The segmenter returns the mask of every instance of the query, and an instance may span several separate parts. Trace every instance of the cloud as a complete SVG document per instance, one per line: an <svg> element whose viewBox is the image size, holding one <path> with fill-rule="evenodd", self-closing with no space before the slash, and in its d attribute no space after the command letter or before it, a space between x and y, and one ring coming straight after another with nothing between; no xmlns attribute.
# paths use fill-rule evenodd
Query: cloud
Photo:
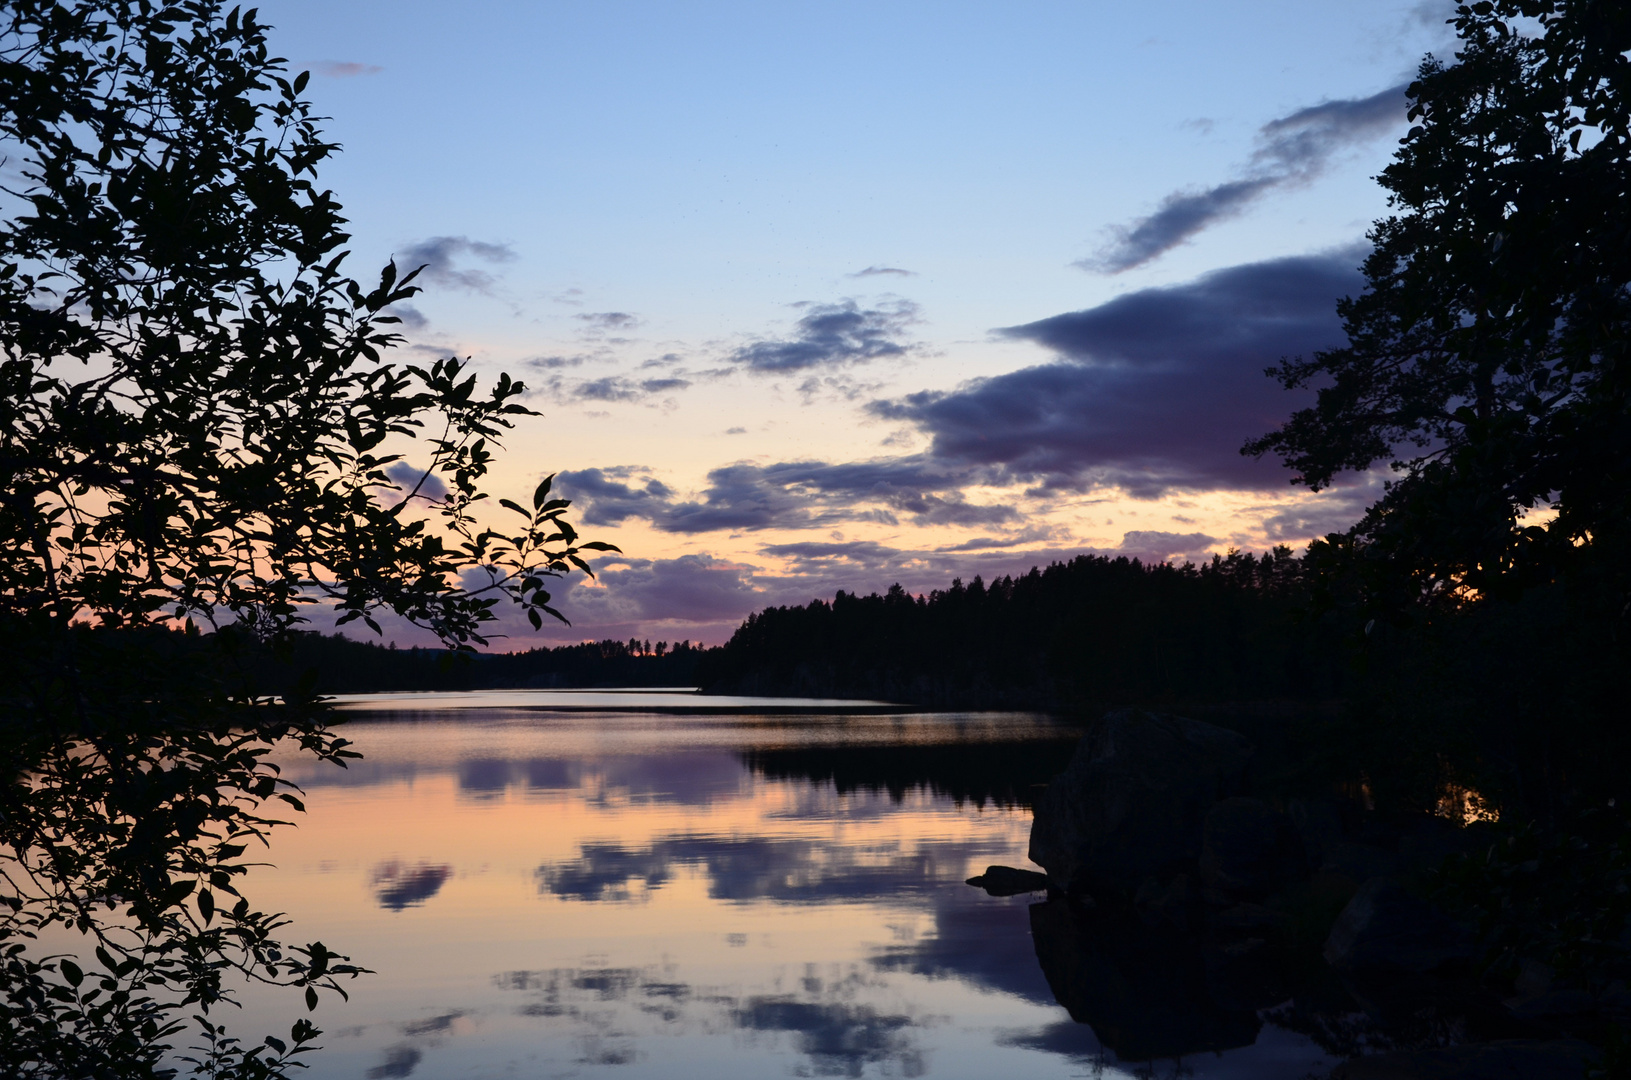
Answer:
<svg viewBox="0 0 1631 1080"><path fill-rule="evenodd" d="M386 69L378 65L352 61L325 60L315 64L315 72L321 76L331 78L347 78L379 74Z"/></svg>
<svg viewBox="0 0 1631 1080"><path fill-rule="evenodd" d="M1261 520L1264 533L1270 540L1299 540L1347 530L1384 494L1384 482L1391 474L1386 468L1373 470L1358 477L1344 477L1340 483L1275 511Z"/></svg>
<svg viewBox="0 0 1631 1080"><path fill-rule="evenodd" d="M553 370L566 367L575 367L592 358L581 355L567 356L556 355L531 358L523 361L524 365L539 370Z"/></svg>
<svg viewBox="0 0 1631 1080"><path fill-rule="evenodd" d="M607 312L580 313L573 316L574 319L587 323L592 331L621 331L633 329L639 325L641 321L637 316L623 312Z"/></svg>
<svg viewBox="0 0 1631 1080"><path fill-rule="evenodd" d="M1219 541L1215 538L1202 533L1179 534L1159 531L1130 531L1125 533L1118 553L1139 559L1145 563L1158 563L1176 559L1197 562L1205 561Z"/></svg>
<svg viewBox="0 0 1631 1080"><path fill-rule="evenodd" d="M435 474L418 468L405 461L398 460L385 469L386 476L399 487L397 492L385 492L382 497L388 497L388 502L394 503L410 497L409 492L415 492L411 497L431 502L439 502L446 498L448 492L445 483Z"/></svg>
<svg viewBox="0 0 1631 1080"><path fill-rule="evenodd" d="M603 378L581 382L572 391L573 396L587 400L610 402L638 401L651 396L682 390L693 384L688 380L676 377L658 378L636 381L620 376L607 376Z"/></svg>
<svg viewBox="0 0 1631 1080"><path fill-rule="evenodd" d="M640 619L674 619L693 622L741 619L760 605L761 599L752 582L752 568L704 555L686 555L671 559L629 560L599 572L608 596ZM592 590L578 590L576 599L582 603Z"/></svg>
<svg viewBox="0 0 1631 1080"><path fill-rule="evenodd" d="M877 276L914 277L918 275L913 271L901 268L878 265L874 265L848 275L852 278L863 278Z"/></svg>
<svg viewBox="0 0 1631 1080"><path fill-rule="evenodd" d="M561 472L557 475L556 486L560 492L586 508L581 511L581 521L588 525L614 525L630 517L649 517L672 498L674 492L660 481L646 474L644 469L626 466Z"/></svg>
<svg viewBox="0 0 1631 1080"><path fill-rule="evenodd" d="M642 496L632 501L622 492L604 487L597 469L562 476L570 485L583 475L589 487L581 492L591 515L612 514L619 517L644 517L661 531L690 534L713 531L752 531L774 528L824 528L841 522L861 520L895 524L905 515L918 525L999 525L1018 520L1018 511L1010 505L969 503L959 490L971 478L968 470L957 473L934 469L921 459L909 457L837 464L815 461L786 462L763 466L746 462L717 468L708 474L708 487L696 498L682 501L665 488L662 496Z"/></svg>
<svg viewBox="0 0 1631 1080"><path fill-rule="evenodd" d="M473 258L489 263L511 262L517 257L509 245L476 241L463 236L437 236L413 243L403 251L397 261L399 266L407 272L423 266L419 279L423 282L461 288L480 293L490 294L496 282L495 278L484 270L469 268L459 269L456 263L462 259Z"/></svg>
<svg viewBox="0 0 1631 1080"><path fill-rule="evenodd" d="M1345 147L1373 138L1404 122L1406 110L1405 83L1365 98L1335 100L1307 107L1267 123L1259 130L1257 146L1242 176L1200 191L1180 191L1168 195L1153 214L1115 230L1115 239L1095 256L1076 263L1083 268L1115 274L1149 262L1217 222L1237 214L1270 191L1309 182L1324 172L1333 157Z"/></svg>
<svg viewBox="0 0 1631 1080"><path fill-rule="evenodd" d="M761 340L737 349L728 358L730 362L758 372L779 373L868 362L876 359L904 356L909 348L898 340L917 318L917 305L905 300L888 301L874 308L861 308L851 299L836 303L810 305L790 338Z"/></svg>
<svg viewBox="0 0 1631 1080"><path fill-rule="evenodd" d="M875 416L914 423L931 441L920 468L950 475L980 475L990 483L1029 482L1044 490L1083 490L1114 485L1138 497L1157 497L1171 490L1268 490L1284 488L1289 478L1277 463L1243 458L1238 451L1244 440L1277 426L1311 395L1285 391L1262 371L1283 357L1338 345L1344 340L1334 301L1361 288L1357 249L1325 254L1285 258L1221 269L1184 285L1135 291L1093 308L998 331L1005 337L1033 341L1057 352L1057 361L966 384L950 392L926 391L868 405Z"/></svg>
<svg viewBox="0 0 1631 1080"><path fill-rule="evenodd" d="M423 330L428 324L428 318L414 306L406 303L399 303L383 309L382 314L396 317L404 329L413 330Z"/></svg>

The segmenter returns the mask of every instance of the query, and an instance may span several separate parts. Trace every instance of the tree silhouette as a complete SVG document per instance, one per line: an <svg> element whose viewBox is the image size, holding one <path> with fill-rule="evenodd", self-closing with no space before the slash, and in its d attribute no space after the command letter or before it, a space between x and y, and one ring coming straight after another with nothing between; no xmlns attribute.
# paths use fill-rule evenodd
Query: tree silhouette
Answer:
<svg viewBox="0 0 1631 1080"><path fill-rule="evenodd" d="M308 1021L256 1045L237 1042L208 1018L239 976L299 987L309 1004L359 970L321 944L280 945L281 916L257 911L237 890L249 852L300 799L265 756L283 738L336 765L354 756L308 693L277 702L248 695L233 662L242 643L277 646L317 601L377 629L376 613L390 610L468 651L502 600L518 601L534 623L551 614L546 578L585 565L580 542L545 480L527 506L500 499L516 529L485 525L482 483L500 435L524 414L522 385L501 374L489 390L455 357L422 367L391 362L393 306L414 295L413 275L388 264L373 288L346 277L342 208L314 172L332 152L302 94L308 75L287 76L255 14L204 0L15 0L0 10L0 207L0 755L0 1071L8 1075L158 1076L196 1012L194 1065L214 1075L279 1076L317 1035ZM34 941L56 927L82 934L81 956L43 955ZM387 473L412 448L421 456L417 482L404 491Z"/></svg>
<svg viewBox="0 0 1631 1080"><path fill-rule="evenodd" d="M1460 5L1454 22L1460 41L1454 65L1427 58L1410 90L1412 128L1380 178L1397 213L1374 224L1364 293L1338 305L1351 344L1270 369L1287 387L1318 387L1316 403L1245 448L1251 454L1277 453L1309 487L1322 488L1341 472L1392 460L1398 477L1357 527L1316 557L1358 554L1371 602L1386 610L1522 590L1586 560L1623 567L1631 547L1631 372L1631 201L1631 8L1602 0L1503 0ZM1528 510L1556 509L1549 522L1524 520Z"/></svg>

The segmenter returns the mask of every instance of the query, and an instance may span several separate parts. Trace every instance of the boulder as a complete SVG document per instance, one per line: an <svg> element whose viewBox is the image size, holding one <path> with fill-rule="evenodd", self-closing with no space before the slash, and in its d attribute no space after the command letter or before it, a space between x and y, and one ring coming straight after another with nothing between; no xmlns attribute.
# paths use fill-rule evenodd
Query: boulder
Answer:
<svg viewBox="0 0 1631 1080"><path fill-rule="evenodd" d="M1471 931L1428 902L1409 893L1391 880L1377 877L1364 882L1340 914L1328 935L1323 954L1332 968L1344 975L1368 977L1391 977L1426 974L1449 965L1465 964L1474 957L1474 940Z"/></svg>
<svg viewBox="0 0 1631 1080"><path fill-rule="evenodd" d="M1047 876L1034 871L998 865L987 866L985 874L968 879L966 884L982 888L991 896L1004 897L1051 889L1051 885Z"/></svg>
<svg viewBox="0 0 1631 1080"><path fill-rule="evenodd" d="M1322 865L1328 852L1344 839L1341 804L1332 799L1291 798L1288 803L1287 811L1301 840L1308 863L1312 868Z"/></svg>
<svg viewBox="0 0 1631 1080"><path fill-rule="evenodd" d="M1339 842L1327 850L1321 869L1327 872L1349 878L1357 885L1373 878L1391 876L1400 870L1401 864L1397 854L1379 846L1355 842Z"/></svg>
<svg viewBox="0 0 1631 1080"><path fill-rule="evenodd" d="M1503 1040L1427 1050L1399 1052L1356 1058L1338 1067L1332 1074L1332 1080L1585 1080L1588 1068L1601 1056L1591 1045L1577 1040Z"/></svg>
<svg viewBox="0 0 1631 1080"><path fill-rule="evenodd" d="M1152 876L1163 881L1194 864L1201 852L1205 814L1214 802L1237 791L1253 746L1241 735L1203 722L1133 710L1118 710L1105 715L1083 736L1066 771L1049 785L1035 808L1028 858L1045 869L1053 883L1071 892L1107 891L1128 896Z"/></svg>
<svg viewBox="0 0 1631 1080"><path fill-rule="evenodd" d="M1302 843L1290 819L1261 799L1234 797L1221 800L1208 809L1203 826L1203 846L1198 865L1200 879L1211 900L1224 903L1230 898L1260 898L1308 873Z"/></svg>

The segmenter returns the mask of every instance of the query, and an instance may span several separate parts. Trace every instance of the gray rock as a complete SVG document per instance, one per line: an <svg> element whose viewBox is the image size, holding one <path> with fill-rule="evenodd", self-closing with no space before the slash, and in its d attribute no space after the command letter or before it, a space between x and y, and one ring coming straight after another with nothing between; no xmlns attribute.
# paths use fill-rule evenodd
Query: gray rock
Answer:
<svg viewBox="0 0 1631 1080"><path fill-rule="evenodd" d="M1300 841L1290 819L1260 799L1236 797L1220 800L1207 811L1203 829L1203 847L1198 866L1201 882L1215 900L1230 897L1262 897L1284 885L1306 876L1307 866Z"/></svg>
<svg viewBox="0 0 1631 1080"><path fill-rule="evenodd" d="M1392 976L1429 973L1446 965L1470 961L1475 953L1472 932L1431 904L1384 878L1373 878L1363 884L1337 918L1326 941L1323 955L1332 968L1345 975Z"/></svg>
<svg viewBox="0 0 1631 1080"><path fill-rule="evenodd" d="M1515 997L1507 1000L1506 1005L1513 1015L1521 1019L1534 1020L1579 1016L1597 1012L1600 1007L1598 999L1586 990L1575 988L1563 988L1527 997Z"/></svg>
<svg viewBox="0 0 1631 1080"><path fill-rule="evenodd" d="M1400 860L1394 852L1368 844L1349 842L1341 842L1330 848L1321 867L1324 871L1350 878L1357 884L1375 877L1391 876L1400 869Z"/></svg>
<svg viewBox="0 0 1631 1080"><path fill-rule="evenodd" d="M985 874L968 879L966 884L982 888L992 896L1003 897L1046 890L1052 887L1046 875L1034 871L998 865L987 866Z"/></svg>
<svg viewBox="0 0 1631 1080"><path fill-rule="evenodd" d="M1328 852L1344 839L1340 806L1335 800L1295 798L1288 801L1287 811L1302 843L1309 866L1318 867L1323 863Z"/></svg>
<svg viewBox="0 0 1631 1080"><path fill-rule="evenodd" d="M1588 1067L1599 1058L1598 1050L1579 1040L1503 1040L1488 1043L1360 1057L1338 1067L1332 1074L1332 1080L1584 1080Z"/></svg>
<svg viewBox="0 0 1631 1080"><path fill-rule="evenodd" d="M1226 931L1278 931L1286 925L1289 917L1284 913L1258 904L1241 903L1212 913L1208 921L1212 927Z"/></svg>
<svg viewBox="0 0 1631 1080"><path fill-rule="evenodd" d="M1028 855L1057 885L1072 891L1108 890L1129 895L1151 876L1163 880L1195 862L1201 852L1205 812L1218 799L1234 793L1252 753L1252 745L1241 735L1203 722L1133 710L1119 710L1103 716L1081 740L1067 770L1050 784L1036 806Z"/></svg>

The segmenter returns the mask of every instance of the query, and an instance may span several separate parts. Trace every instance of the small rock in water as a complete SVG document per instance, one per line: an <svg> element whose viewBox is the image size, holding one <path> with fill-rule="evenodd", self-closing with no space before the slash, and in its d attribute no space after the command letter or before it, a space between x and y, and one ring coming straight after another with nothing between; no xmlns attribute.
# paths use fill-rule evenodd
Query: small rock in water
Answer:
<svg viewBox="0 0 1631 1080"><path fill-rule="evenodd" d="M984 874L967 880L967 884L983 888L989 895L1001 897L1046 890L1051 887L1046 875L1033 871L997 865L988 866Z"/></svg>

